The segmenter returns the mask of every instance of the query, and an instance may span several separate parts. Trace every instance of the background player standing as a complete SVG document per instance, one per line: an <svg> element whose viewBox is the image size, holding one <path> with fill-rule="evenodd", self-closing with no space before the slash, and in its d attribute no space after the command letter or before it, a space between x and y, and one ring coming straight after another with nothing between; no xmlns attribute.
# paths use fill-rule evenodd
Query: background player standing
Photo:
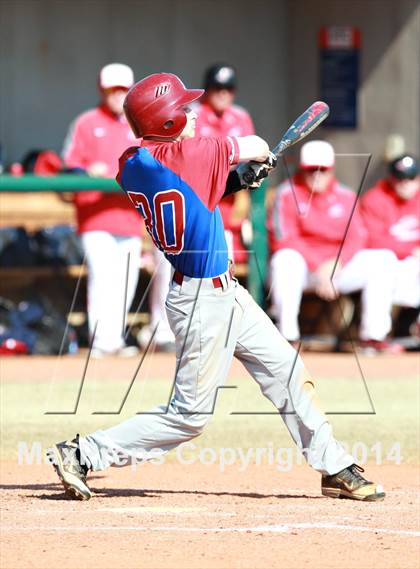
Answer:
<svg viewBox="0 0 420 569"><path fill-rule="evenodd" d="M151 414L136 416L114 427L58 444L54 448L54 465L67 491L77 498L88 499L92 494L86 483L88 470L102 470L113 464L121 464L121 458L144 459L159 455L200 434L212 414L218 387L224 384L234 356L239 359L259 385L262 392L278 410L295 442L302 450L309 464L322 474L322 493L332 497L344 496L361 500L379 500L384 498L383 488L364 479L354 460L333 437L331 425L314 402L314 383L304 368L302 360L248 293L230 273L227 247L218 204L225 194L243 188L244 170L252 170L257 180L276 164L266 142L258 136L194 138L196 115L189 105L202 94L202 90L188 90L176 75L160 73L144 78L131 89L125 100L125 111L136 137L142 137L141 147L130 147L120 159L119 182L145 220L147 230L173 266L174 272L166 302L168 318L176 339L177 364L173 394L169 405L156 408ZM242 161L254 161L230 175L231 167Z"/></svg>
<svg viewBox="0 0 420 569"><path fill-rule="evenodd" d="M124 329L125 317L133 299L138 279L141 245L140 234L141 230L136 213L125 196L97 191L77 192L74 197L78 227L86 257L88 272L87 286L89 331L93 342L92 355L97 357L108 354L133 355L138 352L137 348L124 345ZM86 171L90 176L114 178L117 172L118 158L128 145L135 143L134 137L123 111L123 102L128 90L135 83L132 69L125 64L113 63L102 68L99 74L98 85L101 100L98 106L81 114L71 125L64 145L63 156L67 167Z"/></svg>
<svg viewBox="0 0 420 569"><path fill-rule="evenodd" d="M235 70L232 66L222 63L210 66L205 72L203 84L205 92L199 104L195 109L197 114L196 136L210 136L214 137L225 136L244 136L253 135L255 131L251 116L244 108L235 104L237 88L237 75ZM235 248L241 243L240 238L241 226L249 210L249 197L246 192L230 194L220 202L219 207L225 230L225 235L228 247L229 256L232 261L236 260Z"/></svg>

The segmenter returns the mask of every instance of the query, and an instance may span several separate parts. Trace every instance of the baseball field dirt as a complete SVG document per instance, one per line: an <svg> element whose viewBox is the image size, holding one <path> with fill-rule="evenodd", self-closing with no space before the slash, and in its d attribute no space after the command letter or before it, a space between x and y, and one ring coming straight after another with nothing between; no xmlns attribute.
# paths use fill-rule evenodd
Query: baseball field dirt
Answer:
<svg viewBox="0 0 420 569"><path fill-rule="evenodd" d="M88 478L95 495L88 503L67 500L52 468L43 462L43 453L49 444L75 434L111 425L135 412L159 402L168 390L174 363L170 355L155 355L133 386L119 415L107 412L119 408L138 362L113 359L91 363L80 391L85 360L83 355L57 360L53 358L10 358L2 360L1 427L1 568L181 568L359 568L418 568L420 560L419 443L419 358L415 355L364 358L356 362L353 355L305 355L305 359L337 434L365 465L367 477L383 484L387 495L383 502L369 503L324 498L320 492L320 476L304 465L295 450L279 417L273 414L254 414L270 411L241 365L233 364L228 385L238 387L220 392L216 413L204 434L178 453L171 451L164 460L94 473Z"/></svg>

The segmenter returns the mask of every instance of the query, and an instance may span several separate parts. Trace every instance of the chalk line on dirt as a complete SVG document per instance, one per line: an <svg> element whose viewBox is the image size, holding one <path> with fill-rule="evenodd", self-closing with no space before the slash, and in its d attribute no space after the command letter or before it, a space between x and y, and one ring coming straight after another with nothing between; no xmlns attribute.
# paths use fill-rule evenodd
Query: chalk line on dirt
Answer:
<svg viewBox="0 0 420 569"><path fill-rule="evenodd" d="M203 513L208 508L198 507L159 507L145 506L143 507L110 507L100 508L96 511L104 512L119 513L153 513L178 514L198 512Z"/></svg>
<svg viewBox="0 0 420 569"><path fill-rule="evenodd" d="M270 525L251 527L210 528L164 526L160 527L132 526L104 526L72 527L68 526L56 527L47 527L27 526L17 528L9 526L4 526L0 531L11 532L43 531L48 532L78 532L133 531L143 532L152 531L167 532L226 533L230 532L235 533L261 533L265 532L270 533L286 533L294 529L314 529L341 530L359 532L364 532L379 533L412 537L420 537L420 531L408 530L397 530L385 528L346 525L330 523L292 523L281 525Z"/></svg>
<svg viewBox="0 0 420 569"><path fill-rule="evenodd" d="M83 514L97 515L99 512L103 512L119 514L147 514L151 513L159 515L169 515L173 514L178 515L196 515L214 517L230 517L238 515L232 512L211 512L207 511L207 508L199 507L174 507L170 508L166 507L146 507L112 507L100 508L92 510L85 510ZM73 510L68 510L61 508L52 510L46 509L37 509L35 514L44 514L48 515L55 514L80 515L80 512ZM265 518L267 516L260 516Z"/></svg>

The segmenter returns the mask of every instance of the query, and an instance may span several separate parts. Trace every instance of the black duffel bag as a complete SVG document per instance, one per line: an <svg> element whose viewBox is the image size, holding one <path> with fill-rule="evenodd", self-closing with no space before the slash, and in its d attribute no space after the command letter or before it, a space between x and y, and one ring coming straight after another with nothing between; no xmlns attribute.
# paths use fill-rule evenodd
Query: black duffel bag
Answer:
<svg viewBox="0 0 420 569"><path fill-rule="evenodd" d="M35 266L37 262L37 252L32 239L23 227L6 227L4 228L0 228L0 267L28 267Z"/></svg>
<svg viewBox="0 0 420 569"><path fill-rule="evenodd" d="M37 231L33 235L34 248L36 248L37 256L37 264L43 266L60 266L79 265L83 263L83 251L80 239L71 225L57 225L55 226L47 227Z"/></svg>
<svg viewBox="0 0 420 569"><path fill-rule="evenodd" d="M25 343L27 347L27 353L43 355L72 354L76 353L78 349L77 337L74 329L67 324L66 320L45 297L34 296L29 300L21 301L16 305L4 298L0 298L0 346L10 339Z"/></svg>

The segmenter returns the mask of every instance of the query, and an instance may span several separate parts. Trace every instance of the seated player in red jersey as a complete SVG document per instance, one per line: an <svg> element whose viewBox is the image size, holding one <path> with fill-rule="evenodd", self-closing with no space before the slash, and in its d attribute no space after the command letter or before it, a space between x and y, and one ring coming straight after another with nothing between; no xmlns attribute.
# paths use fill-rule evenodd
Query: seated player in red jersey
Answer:
<svg viewBox="0 0 420 569"><path fill-rule="evenodd" d="M300 337L298 320L302 291L312 290L326 300L333 300L338 293L348 293L362 290L362 313L360 335L362 344L373 339L382 340L389 330L390 301L384 291L391 286L387 280L386 260L388 256L386 250L377 255L366 249L366 231L357 203L355 208L356 194L337 180L334 172L335 154L332 146L327 142L314 140L303 145L301 149L299 169L292 179L284 182L278 187L274 204L268 216L268 224L271 252L271 291L279 329L288 340L298 342Z"/></svg>
<svg viewBox="0 0 420 569"><path fill-rule="evenodd" d="M420 171L419 160L412 155L406 154L396 158L388 164L388 177L378 180L373 187L366 192L361 201L361 210L368 233L367 247L379 255L385 250L389 257L386 264L387 280L394 284L390 291L386 290L389 296L389 304L418 308L420 304ZM378 349L382 348L380 342Z"/></svg>

